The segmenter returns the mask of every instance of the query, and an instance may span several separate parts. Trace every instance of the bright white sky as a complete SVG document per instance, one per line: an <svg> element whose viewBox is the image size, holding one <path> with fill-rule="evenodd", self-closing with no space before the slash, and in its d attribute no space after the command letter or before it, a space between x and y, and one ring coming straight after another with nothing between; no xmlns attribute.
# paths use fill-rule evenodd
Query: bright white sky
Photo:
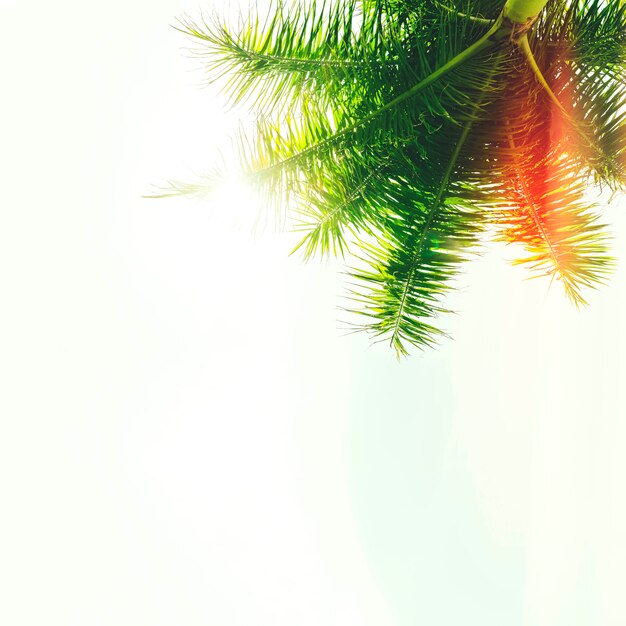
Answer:
<svg viewBox="0 0 626 626"><path fill-rule="evenodd" d="M449 323L455 340L432 352L397 363L385 346L370 347L365 336L343 337L336 322L341 282L333 263L304 265L286 255L294 239L269 232L252 234L244 217L249 203L236 195L213 207L188 201L141 199L152 183L204 168L232 122L211 90L200 90L196 63L182 54L183 38L168 26L185 11L197 16L200 1L150 0L98 2L0 0L2 226L0 248L2 274L0 486L3 513L0 517L0 623L15 626L415 626L620 626L626 623L622 576L626 567L625 408L626 218L618 200L608 213L620 266L610 285L591 296L592 308L577 313L560 294L503 262L509 251L493 250L468 270L455 303L461 314Z"/></svg>

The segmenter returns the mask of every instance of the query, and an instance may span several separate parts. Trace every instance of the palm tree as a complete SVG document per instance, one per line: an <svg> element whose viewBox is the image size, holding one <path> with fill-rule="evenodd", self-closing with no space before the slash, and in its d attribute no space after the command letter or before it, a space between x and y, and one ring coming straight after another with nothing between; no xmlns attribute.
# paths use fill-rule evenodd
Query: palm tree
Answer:
<svg viewBox="0 0 626 626"><path fill-rule="evenodd" d="M448 0L330 0L322 5L276 5L266 18L252 13L233 30L221 19L182 19L176 27L195 40L211 80L218 80L231 100L259 112L253 131L242 132L236 143L240 174L271 202L294 217L304 235L298 247L307 259L317 254L348 255L349 293L362 322L357 326L388 342L402 356L410 345L423 348L434 344L444 333L434 320L446 310L443 299L460 267L476 250L485 233L523 246L527 254L517 262L527 265L532 274L558 280L575 305L585 304L583 291L604 281L612 264L596 204L585 196L590 183L621 191L626 184L626 8L620 0L506 0L466 0L461 6ZM161 195L205 193L224 175L220 167L205 179L192 183L171 182Z"/></svg>

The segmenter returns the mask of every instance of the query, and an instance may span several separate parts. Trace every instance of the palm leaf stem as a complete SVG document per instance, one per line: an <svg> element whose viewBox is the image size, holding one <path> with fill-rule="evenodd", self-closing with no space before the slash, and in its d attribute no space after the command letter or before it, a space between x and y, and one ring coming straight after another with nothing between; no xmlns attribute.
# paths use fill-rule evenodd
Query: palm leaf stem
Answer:
<svg viewBox="0 0 626 626"><path fill-rule="evenodd" d="M533 53L526 33L524 33L517 41L518 46L535 77L538 82L543 88L548 96L557 107L561 113L569 119L570 115L569 114L551 88L538 65Z"/></svg>
<svg viewBox="0 0 626 626"><path fill-rule="evenodd" d="M507 135L509 145L512 151L513 162L517 178L523 195L525 199L531 215L548 248L556 270L561 277L564 277L563 270L552 242L541 220L534 202L533 195L522 172L522 167L517 156L517 148L512 133L508 132ZM504 122L509 129L510 123L508 119Z"/></svg>
<svg viewBox="0 0 626 626"><path fill-rule="evenodd" d="M567 122L573 127L580 137L593 152L597 149L594 143L579 123L565 108L553 90L539 67L532 50L526 32L517 40L517 44L537 81L541 86Z"/></svg>

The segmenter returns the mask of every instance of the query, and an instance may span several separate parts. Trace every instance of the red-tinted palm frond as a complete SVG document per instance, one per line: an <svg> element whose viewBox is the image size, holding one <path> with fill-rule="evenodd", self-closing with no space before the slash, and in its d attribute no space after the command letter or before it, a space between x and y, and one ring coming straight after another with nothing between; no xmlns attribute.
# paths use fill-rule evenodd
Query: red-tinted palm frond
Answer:
<svg viewBox="0 0 626 626"><path fill-rule="evenodd" d="M560 281L570 299L577 304L585 304L582 288L595 286L603 280L611 265L603 226L598 223L592 202L586 196L586 180L580 173L581 159L586 159L593 148L589 140L590 128L572 96L577 87L577 79L567 64L557 58L552 61L551 94L539 83L530 69L523 73L523 79L511 84L510 92L502 104L507 146L502 146L501 178L505 209L498 215L503 228L499 237L507 242L521 244L529 254L515 262L528 265L535 276L547 275Z"/></svg>

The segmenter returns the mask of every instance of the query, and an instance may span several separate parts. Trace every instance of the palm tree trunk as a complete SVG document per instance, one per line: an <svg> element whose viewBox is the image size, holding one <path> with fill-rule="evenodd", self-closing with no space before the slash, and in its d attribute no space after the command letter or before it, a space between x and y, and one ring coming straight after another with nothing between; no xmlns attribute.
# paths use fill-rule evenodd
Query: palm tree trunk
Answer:
<svg viewBox="0 0 626 626"><path fill-rule="evenodd" d="M516 24L525 24L529 22L533 22L546 4L548 0L507 0L503 10L503 16Z"/></svg>

